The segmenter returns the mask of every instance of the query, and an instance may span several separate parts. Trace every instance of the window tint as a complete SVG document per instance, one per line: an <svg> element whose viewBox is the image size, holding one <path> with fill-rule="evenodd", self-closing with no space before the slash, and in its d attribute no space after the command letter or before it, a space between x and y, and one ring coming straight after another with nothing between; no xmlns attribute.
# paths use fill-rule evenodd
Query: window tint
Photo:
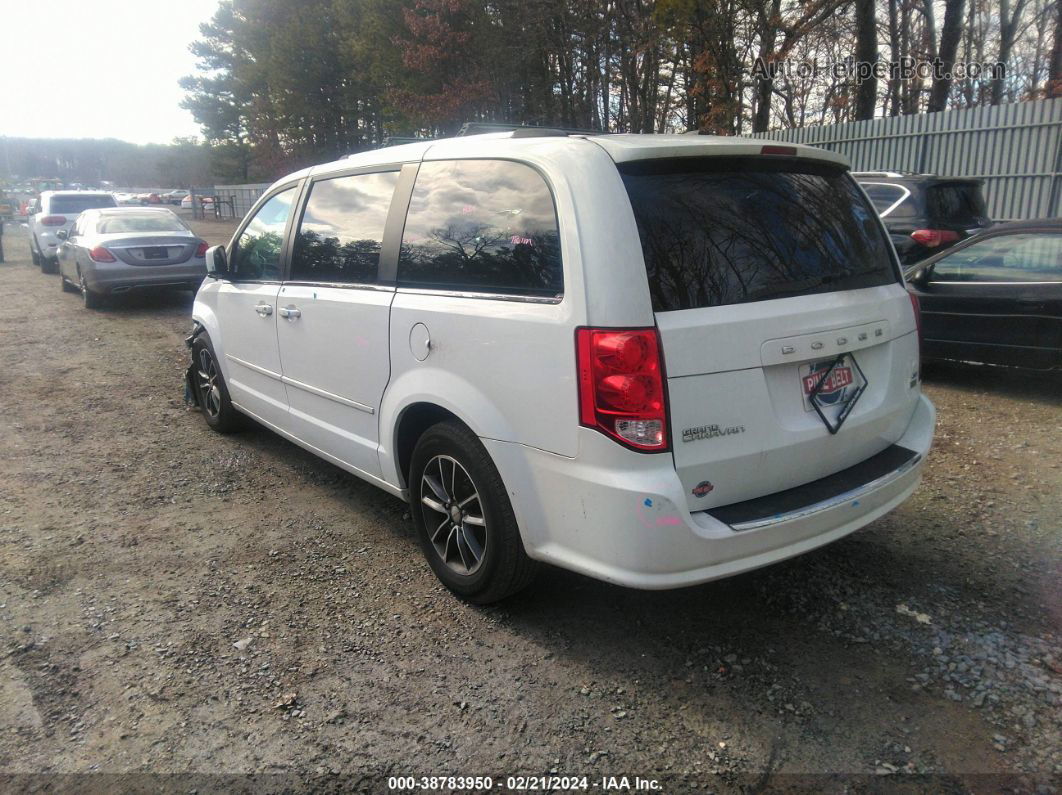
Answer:
<svg viewBox="0 0 1062 795"><path fill-rule="evenodd" d="M167 213L140 213L142 214L100 215L96 225L97 232L101 234L123 233L180 232L187 231L187 227L175 216Z"/></svg>
<svg viewBox="0 0 1062 795"><path fill-rule="evenodd" d="M261 207L236 241L236 249L231 259L231 277L235 280L278 280L280 276L280 257L285 227L295 195L295 188L291 187L273 196Z"/></svg>
<svg viewBox="0 0 1062 795"><path fill-rule="evenodd" d="M52 196L49 201L49 213L75 215L89 209L112 207L117 206L114 197L109 194Z"/></svg>
<svg viewBox="0 0 1062 795"><path fill-rule="evenodd" d="M1031 282L1062 281L1062 234L1034 233L1021 233L990 237L956 251L937 261L933 269L932 280L954 282L1008 282L1027 281Z"/></svg>
<svg viewBox="0 0 1062 795"><path fill-rule="evenodd" d="M985 204L978 185L968 184L931 185L927 193L927 203L930 216L935 220L956 223L962 223L985 217L986 213Z"/></svg>
<svg viewBox="0 0 1062 795"><path fill-rule="evenodd" d="M508 161L468 160L422 163L416 179L403 237L397 278L402 285L519 295L556 296L562 292L563 284L558 227L552 195L542 177L530 166Z"/></svg>
<svg viewBox="0 0 1062 795"><path fill-rule="evenodd" d="M386 172L334 178L314 183L302 217L295 243L291 279L295 281L308 281L350 283L374 283L376 279L385 223L399 172Z"/></svg>
<svg viewBox="0 0 1062 795"><path fill-rule="evenodd" d="M713 306L883 285L896 281L890 251L875 212L848 176L836 167L768 161L762 158L700 158L633 162L620 167L637 222L654 310L662 311Z"/></svg>

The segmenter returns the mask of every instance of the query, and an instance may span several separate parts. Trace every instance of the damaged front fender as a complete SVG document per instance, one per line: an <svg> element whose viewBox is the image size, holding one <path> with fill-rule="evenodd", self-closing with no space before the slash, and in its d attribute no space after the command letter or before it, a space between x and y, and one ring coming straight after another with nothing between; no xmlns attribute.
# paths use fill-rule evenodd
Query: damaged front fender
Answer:
<svg viewBox="0 0 1062 795"><path fill-rule="evenodd" d="M188 368L186 369L184 381L184 401L187 406L197 408L201 408L199 393L196 387L196 380L197 370L194 361L190 360ZM202 324L195 320L191 333L184 341L186 346L190 352L196 338L203 332L204 328Z"/></svg>

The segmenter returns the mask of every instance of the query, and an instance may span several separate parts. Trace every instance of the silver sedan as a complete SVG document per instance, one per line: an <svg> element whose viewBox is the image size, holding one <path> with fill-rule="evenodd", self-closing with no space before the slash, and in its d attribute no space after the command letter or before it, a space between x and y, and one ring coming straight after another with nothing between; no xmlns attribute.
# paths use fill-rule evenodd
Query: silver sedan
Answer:
<svg viewBox="0 0 1062 795"><path fill-rule="evenodd" d="M106 296L142 289L197 289L206 275L205 258L207 243L196 236L175 213L166 208L120 207L116 208L87 210L80 215L70 231L62 237L58 253L60 280L64 291L80 291L87 307L96 308Z"/></svg>

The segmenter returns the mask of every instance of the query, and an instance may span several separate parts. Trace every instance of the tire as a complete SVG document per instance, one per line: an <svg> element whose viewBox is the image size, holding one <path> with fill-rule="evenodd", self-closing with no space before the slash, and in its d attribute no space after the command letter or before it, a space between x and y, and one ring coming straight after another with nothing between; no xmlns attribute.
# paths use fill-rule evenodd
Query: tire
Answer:
<svg viewBox="0 0 1062 795"><path fill-rule="evenodd" d="M70 293L77 292L78 288L71 284L62 273L60 270L59 276L61 289L63 293Z"/></svg>
<svg viewBox="0 0 1062 795"><path fill-rule="evenodd" d="M201 333L194 341L191 348L192 362L195 369L195 377L194 386L201 411L208 426L218 433L227 434L241 429L244 425L242 416L232 405L214 350L206 333Z"/></svg>
<svg viewBox="0 0 1062 795"><path fill-rule="evenodd" d="M58 272L58 263L57 259L52 258L40 253L39 258L41 272L45 274L53 274Z"/></svg>
<svg viewBox="0 0 1062 795"><path fill-rule="evenodd" d="M83 275L79 273L79 287L84 305L86 309L95 310L101 308L104 303L104 296L89 289Z"/></svg>
<svg viewBox="0 0 1062 795"><path fill-rule="evenodd" d="M31 258L33 266L41 266L41 258L32 242L31 241L30 248Z"/></svg>
<svg viewBox="0 0 1062 795"><path fill-rule="evenodd" d="M418 440L413 453L409 476L411 512L419 540L429 564L442 583L459 597L476 604L487 604L504 599L528 586L537 572L537 564L526 555L510 500L498 470L480 441L467 427L455 421L447 421L431 426Z"/></svg>

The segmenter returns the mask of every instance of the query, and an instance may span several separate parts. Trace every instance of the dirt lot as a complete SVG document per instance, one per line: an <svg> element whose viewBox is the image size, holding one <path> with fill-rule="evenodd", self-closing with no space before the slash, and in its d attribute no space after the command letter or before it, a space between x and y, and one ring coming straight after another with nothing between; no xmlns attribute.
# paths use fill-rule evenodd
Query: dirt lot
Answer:
<svg viewBox="0 0 1062 795"><path fill-rule="evenodd" d="M656 777L668 792L776 787L859 788L901 778L924 789L994 791L1003 784L1024 790L1062 775L1062 580L1062 389L1057 381L991 371L940 367L927 370L926 389L940 410L937 441L923 486L904 507L849 538L809 556L738 578L678 592L638 593L549 569L529 591L497 608L471 608L444 592L420 557L403 504L263 430L218 437L181 400L191 296L129 300L91 312L30 265L23 230L8 228L0 367L7 402L0 423L5 455L0 460L0 768L5 773L261 773L254 786L310 781L382 792L388 775L564 774ZM202 226L217 241L230 233L217 224Z"/></svg>

